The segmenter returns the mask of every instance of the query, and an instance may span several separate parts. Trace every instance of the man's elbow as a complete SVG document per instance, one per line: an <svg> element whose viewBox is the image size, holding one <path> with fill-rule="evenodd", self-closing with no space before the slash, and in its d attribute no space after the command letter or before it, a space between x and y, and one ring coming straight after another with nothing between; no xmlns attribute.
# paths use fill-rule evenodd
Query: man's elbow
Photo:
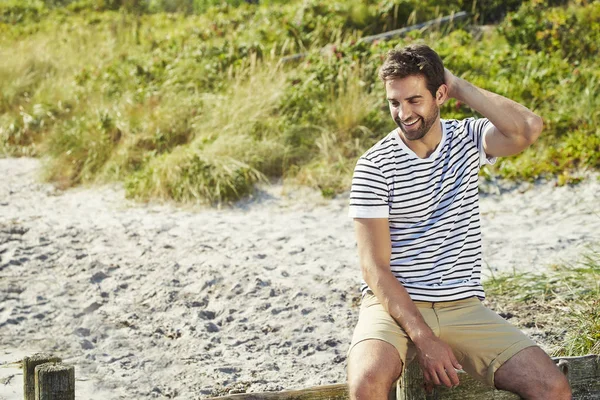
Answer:
<svg viewBox="0 0 600 400"><path fill-rule="evenodd" d="M383 278L381 273L384 269L376 264L378 263L372 262L365 262L361 263L361 268L362 276L365 281L370 287L374 287L379 286L381 281Z"/></svg>
<svg viewBox="0 0 600 400"><path fill-rule="evenodd" d="M540 135L543 130L543 119L539 116L535 114L528 118L527 123L527 127L525 135L526 140L528 145L532 144L538 139Z"/></svg>
<svg viewBox="0 0 600 400"><path fill-rule="evenodd" d="M368 285L372 280L373 272L374 267L370 264L366 263L362 262L364 263L361 263L361 270L362 276L365 281Z"/></svg>

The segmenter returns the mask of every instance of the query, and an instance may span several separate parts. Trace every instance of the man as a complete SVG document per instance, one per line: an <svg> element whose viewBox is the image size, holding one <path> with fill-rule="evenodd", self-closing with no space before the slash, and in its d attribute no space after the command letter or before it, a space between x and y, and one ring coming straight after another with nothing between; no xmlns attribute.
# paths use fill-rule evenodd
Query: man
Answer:
<svg viewBox="0 0 600 400"><path fill-rule="evenodd" d="M515 393L526 399L571 399L569 383L550 358L525 335L481 303L484 293L481 283L481 239L478 200L478 173L481 165L494 163L497 157L517 154L533 143L542 131L542 119L525 107L504 97L476 87L445 69L439 56L426 45L412 45L389 53L380 70L380 77L384 83L391 115L398 127L364 154L357 163L353 179L349 215L354 218L360 263L364 280L361 288L363 296L359 318L348 355L348 381L352 399L386 399L393 382L398 379L407 363L416 356L429 387L436 385L455 386L459 384L456 370L462 369L486 384ZM455 98L483 115L482 119L440 120L440 106L450 98Z"/></svg>

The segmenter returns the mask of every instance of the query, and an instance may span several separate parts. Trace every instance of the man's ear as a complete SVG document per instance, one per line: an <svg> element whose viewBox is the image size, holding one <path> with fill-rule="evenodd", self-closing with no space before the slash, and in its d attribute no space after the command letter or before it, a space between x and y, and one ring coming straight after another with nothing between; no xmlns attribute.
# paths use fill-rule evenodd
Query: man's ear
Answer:
<svg viewBox="0 0 600 400"><path fill-rule="evenodd" d="M448 86L445 84L441 84L438 88L436 92L436 103L440 106L444 104L448 99Z"/></svg>

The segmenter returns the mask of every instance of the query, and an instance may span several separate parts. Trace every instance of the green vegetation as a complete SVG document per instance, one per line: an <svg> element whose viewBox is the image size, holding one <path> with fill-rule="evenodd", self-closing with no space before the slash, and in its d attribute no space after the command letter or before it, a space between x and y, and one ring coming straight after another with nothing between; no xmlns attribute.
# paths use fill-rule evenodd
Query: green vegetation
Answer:
<svg viewBox="0 0 600 400"><path fill-rule="evenodd" d="M543 330L549 335L563 338L554 344L556 356L578 356L588 354L600 354L600 252L591 251L579 262L574 265L554 266L552 272L541 274L515 274L489 279L485 285L487 295L496 310L505 310L518 318L517 324L523 327L536 327ZM577 327L571 330L564 327Z"/></svg>
<svg viewBox="0 0 600 400"><path fill-rule="evenodd" d="M545 134L532 148L518 156L501 160L488 174L513 179L531 179L558 175L560 184L577 181L577 170L600 168L600 72L596 63L600 33L600 3L581 1L465 1L440 2L436 0L261 1L259 5L238 1L184 0L126 0L32 1L2 0L0 10L0 154L40 156L46 161L48 179L65 188L85 182L124 181L129 196L141 199L155 198L216 203L233 201L251 192L256 182L277 179L319 188L326 197L347 190L356 159L393 127L376 73L384 53L395 46L421 40L438 50L450 70L476 84L509 97L538 111L545 119ZM370 44L359 42L359 38L462 10L472 12L470 22L413 33L404 38ZM443 109L445 117L468 117L474 112L451 100ZM280 58L298 53L307 53L301 61L281 63ZM481 23L499 22L489 30L475 27Z"/></svg>

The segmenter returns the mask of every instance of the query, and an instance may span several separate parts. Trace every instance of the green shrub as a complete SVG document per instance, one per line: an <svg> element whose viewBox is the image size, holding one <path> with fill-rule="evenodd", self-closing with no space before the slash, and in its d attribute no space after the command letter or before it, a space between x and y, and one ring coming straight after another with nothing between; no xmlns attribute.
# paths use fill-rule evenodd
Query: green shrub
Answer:
<svg viewBox="0 0 600 400"><path fill-rule="evenodd" d="M47 10L42 1L30 1L8 0L0 2L0 23L13 25L17 24L35 22L39 21L47 12Z"/></svg>
<svg viewBox="0 0 600 400"><path fill-rule="evenodd" d="M58 126L52 128L61 132L51 135L47 144L47 152L52 158L50 162L51 166L47 177L63 187L67 187L81 183L94 181L111 154L115 143L119 138L118 132L104 113L98 113L93 120L85 117L76 117Z"/></svg>
<svg viewBox="0 0 600 400"><path fill-rule="evenodd" d="M501 31L511 44L521 44L532 50L540 52L560 52L562 56L574 60L585 58L596 57L599 51L600 33L600 3L594 2L584 6L554 7L548 8L548 1L526 2L516 13L508 16L501 26Z"/></svg>
<svg viewBox="0 0 600 400"><path fill-rule="evenodd" d="M234 201L251 193L254 187L254 183L262 178L261 174L244 163L228 158L216 158L201 152L183 151L158 157L149 162L144 169L130 176L126 181L126 191L128 196L137 199L148 199L152 198L167 199L172 199L179 202L195 202L215 204Z"/></svg>

